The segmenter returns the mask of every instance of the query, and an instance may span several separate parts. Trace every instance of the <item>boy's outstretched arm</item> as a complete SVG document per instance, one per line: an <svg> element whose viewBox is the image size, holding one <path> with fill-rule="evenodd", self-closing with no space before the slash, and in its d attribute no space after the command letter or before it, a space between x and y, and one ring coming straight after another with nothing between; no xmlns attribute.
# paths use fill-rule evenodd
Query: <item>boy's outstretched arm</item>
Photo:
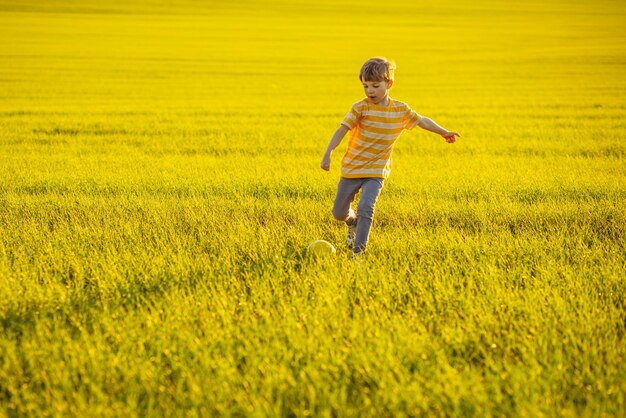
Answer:
<svg viewBox="0 0 626 418"><path fill-rule="evenodd" d="M333 135L329 143L325 153L319 166L324 170L329 171L330 167L331 159L331 154L336 147L340 144L343 138L350 129L344 125L340 125Z"/></svg>
<svg viewBox="0 0 626 418"><path fill-rule="evenodd" d="M431 119L427 117L422 117L420 121L418 122L418 126L426 130L436 133L440 135L449 143L454 143L457 138L461 136L460 134L455 132L449 131L439 125Z"/></svg>

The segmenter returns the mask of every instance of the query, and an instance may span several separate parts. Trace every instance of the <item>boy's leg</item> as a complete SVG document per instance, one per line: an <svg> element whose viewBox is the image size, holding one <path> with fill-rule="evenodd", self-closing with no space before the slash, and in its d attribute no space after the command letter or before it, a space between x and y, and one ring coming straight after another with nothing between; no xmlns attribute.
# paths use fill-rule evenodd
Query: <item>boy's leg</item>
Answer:
<svg viewBox="0 0 626 418"><path fill-rule="evenodd" d="M356 238L353 250L355 253L359 253L365 250L369 236L370 231L373 220L375 205L384 183L383 178L366 178L363 182L360 201L358 207L358 221L356 231Z"/></svg>
<svg viewBox="0 0 626 418"><path fill-rule="evenodd" d="M345 221L347 225L352 225L356 220L356 215L350 206L361 186L362 179L350 179L341 177L339 182L332 212L334 217L338 220Z"/></svg>

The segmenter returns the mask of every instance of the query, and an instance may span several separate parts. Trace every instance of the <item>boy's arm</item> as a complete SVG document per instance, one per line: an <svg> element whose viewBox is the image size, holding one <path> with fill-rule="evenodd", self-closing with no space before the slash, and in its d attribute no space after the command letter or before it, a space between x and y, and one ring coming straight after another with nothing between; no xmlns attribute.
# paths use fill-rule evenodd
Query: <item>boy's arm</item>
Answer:
<svg viewBox="0 0 626 418"><path fill-rule="evenodd" d="M417 125L426 130L436 133L440 135L449 143L453 143L456 141L456 137L462 136L458 133L449 131L444 128L440 126L433 120L427 117L422 117Z"/></svg>
<svg viewBox="0 0 626 418"><path fill-rule="evenodd" d="M329 143L325 153L320 164L321 168L329 172L331 159L331 154L336 147L340 144L343 138L349 130L349 128L342 124L335 132L332 137Z"/></svg>

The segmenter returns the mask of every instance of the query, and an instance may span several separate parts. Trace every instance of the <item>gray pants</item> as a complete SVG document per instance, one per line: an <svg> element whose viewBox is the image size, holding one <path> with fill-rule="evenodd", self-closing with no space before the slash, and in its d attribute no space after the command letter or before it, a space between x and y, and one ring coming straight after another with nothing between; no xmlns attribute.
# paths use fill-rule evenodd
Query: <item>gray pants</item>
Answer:
<svg viewBox="0 0 626 418"><path fill-rule="evenodd" d="M356 235L353 250L356 254L362 251L366 248L373 219L375 205L384 183L384 179L380 178L347 178L341 177L339 182L336 196L333 208L333 216L338 220L345 221L349 226L357 222ZM361 190L361 196L357 209L356 214L350 206L359 190Z"/></svg>

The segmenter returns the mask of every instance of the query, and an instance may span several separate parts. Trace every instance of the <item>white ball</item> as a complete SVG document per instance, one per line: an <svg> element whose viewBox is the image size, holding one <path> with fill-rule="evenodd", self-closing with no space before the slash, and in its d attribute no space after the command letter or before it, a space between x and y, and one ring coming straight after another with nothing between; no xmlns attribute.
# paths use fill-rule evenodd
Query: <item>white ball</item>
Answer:
<svg viewBox="0 0 626 418"><path fill-rule="evenodd" d="M324 240L315 240L308 245L307 252L308 254L316 258L326 257L334 255L337 252L334 246L328 242Z"/></svg>

